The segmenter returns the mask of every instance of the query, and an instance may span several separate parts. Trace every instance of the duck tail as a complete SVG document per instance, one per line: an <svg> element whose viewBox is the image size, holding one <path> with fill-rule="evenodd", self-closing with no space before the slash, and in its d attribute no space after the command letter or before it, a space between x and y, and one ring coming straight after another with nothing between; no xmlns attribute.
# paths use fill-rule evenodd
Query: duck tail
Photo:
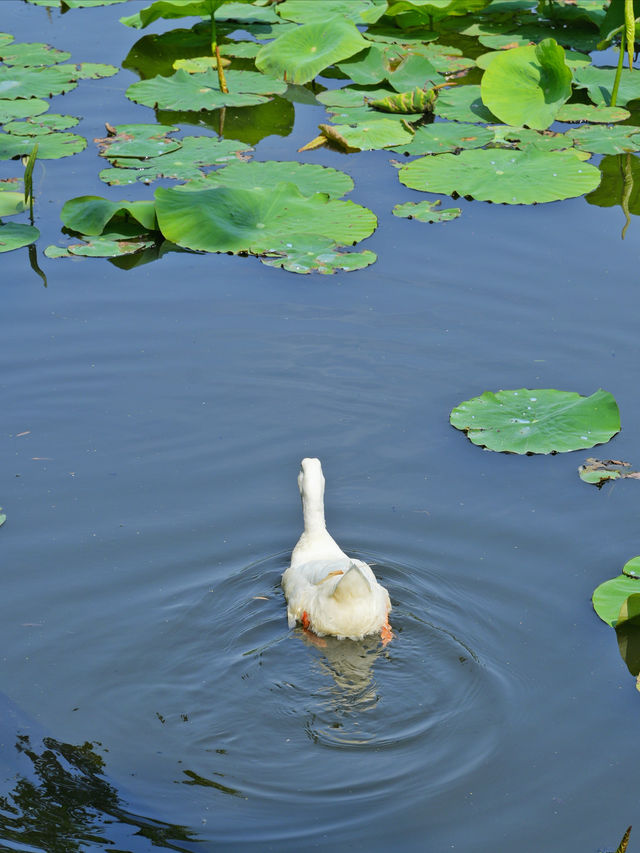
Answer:
<svg viewBox="0 0 640 853"><path fill-rule="evenodd" d="M368 581L364 576L360 569L355 563L351 563L350 567L337 584L332 594L337 601L342 603L351 601L355 599L361 599L370 594L370 585Z"/></svg>

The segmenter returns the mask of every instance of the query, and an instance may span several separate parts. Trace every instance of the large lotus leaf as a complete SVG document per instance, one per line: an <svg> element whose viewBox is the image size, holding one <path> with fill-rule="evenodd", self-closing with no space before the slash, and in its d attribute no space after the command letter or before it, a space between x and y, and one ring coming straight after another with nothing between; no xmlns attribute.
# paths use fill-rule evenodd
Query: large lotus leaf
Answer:
<svg viewBox="0 0 640 853"><path fill-rule="evenodd" d="M294 246L289 242L279 250L275 249L266 256L261 257L262 263L268 266L279 267L291 272L306 274L316 271L322 274L331 274L342 271L350 271L367 267L376 261L377 257L373 252L366 250L359 252L344 252L335 250L335 243L330 239L309 237L308 239L297 239Z"/></svg>
<svg viewBox="0 0 640 853"><path fill-rule="evenodd" d="M594 609L599 617L610 626L615 627L618 621L622 607L628 596L640 594L640 580L621 573L620 575L601 584L595 589L592 599Z"/></svg>
<svg viewBox="0 0 640 853"><path fill-rule="evenodd" d="M640 215L640 162L637 157L627 154L625 155L604 156L599 165L602 177L600 185L586 197L586 201L590 204L602 207L609 207L620 205L627 214Z"/></svg>
<svg viewBox="0 0 640 853"><path fill-rule="evenodd" d="M321 23L331 16L340 15L359 24L369 24L374 23L386 12L386 0L322 0L322 2L309 3L308 0L285 0L277 5L278 15L290 21L303 24Z"/></svg>
<svg viewBox="0 0 640 853"><path fill-rule="evenodd" d="M332 143L345 150L375 150L408 144L413 139L413 132L396 120L386 118L384 119L375 119L355 125L334 125L320 124L319 128L324 136Z"/></svg>
<svg viewBox="0 0 640 853"><path fill-rule="evenodd" d="M122 201L112 202L98 196L82 196L69 200L64 204L60 215L63 222L66 227L81 234L95 236L103 234L106 225L115 218L127 220L131 219L143 226L145 230L151 231L157 229L157 224L154 204L150 201L142 201L134 202Z"/></svg>
<svg viewBox="0 0 640 853"><path fill-rule="evenodd" d="M0 60L9 65L14 65L26 67L37 66L48 66L67 61L71 54L42 43L14 43L8 46L0 48Z"/></svg>
<svg viewBox="0 0 640 853"><path fill-rule="evenodd" d="M226 75L229 93L223 93L220 89L217 73L213 70L196 74L190 74L181 69L170 77L157 77L131 84L126 92L127 97L136 102L152 107L167 110L210 110L225 106L246 106L263 103L268 99L264 95L279 94L286 90L286 84L265 75L247 71L229 71Z"/></svg>
<svg viewBox="0 0 640 853"><path fill-rule="evenodd" d="M0 218L7 216L15 215L24 211L25 210L24 193L4 190L5 191L0 192Z"/></svg>
<svg viewBox="0 0 640 853"><path fill-rule="evenodd" d="M38 150L37 155L38 159L57 159L70 156L85 149L88 142L84 137L70 133L56 133L41 133L36 138L32 136L20 136L12 134L0 133L0 159L10 159L29 155L37 142Z"/></svg>
<svg viewBox="0 0 640 853"><path fill-rule="evenodd" d="M130 158L110 158L112 163L116 168L102 170L99 175L102 180L111 185L127 185L137 182L149 183L159 178L166 178L178 180L189 180L202 177L201 168L236 160L240 153L248 150L248 146L240 142L212 137L198 136L182 138L180 149L160 156L146 159Z"/></svg>
<svg viewBox="0 0 640 853"><path fill-rule="evenodd" d="M77 86L77 75L70 74L68 70L69 66L38 68L28 68L1 66L0 71L0 98L11 100L21 98L48 98L55 95L70 91Z"/></svg>
<svg viewBox="0 0 640 853"><path fill-rule="evenodd" d="M620 430L620 417L617 403L611 394L601 389L586 398L577 393L547 389L531 390L523 388L516 390L486 392L455 407L451 412L450 421L453 426L464 431L474 444L496 451L524 454L566 452L590 447L607 441Z"/></svg>
<svg viewBox="0 0 640 853"><path fill-rule="evenodd" d="M395 205L392 211L393 215L403 218L416 219L423 222L432 223L453 220L461 215L461 208L452 208L442 209L438 206L442 203L438 200L434 202L426 201L415 203L411 202Z"/></svg>
<svg viewBox="0 0 640 853"><path fill-rule="evenodd" d="M574 82L577 87L587 89L589 97L593 103L599 106L609 106L611 102L611 96L616 72L614 68L590 66L586 68L577 69L574 75ZM632 101L640 98L640 74L624 68L621 73L616 105L623 106Z"/></svg>
<svg viewBox="0 0 640 853"><path fill-rule="evenodd" d="M640 150L640 127L625 125L609 127L600 125L601 126L585 126L575 129L571 129L566 132L565 136L572 139L576 147L593 153L610 155L636 151Z"/></svg>
<svg viewBox="0 0 640 853"><path fill-rule="evenodd" d="M434 111L437 116L450 120L477 123L497 123L498 119L482 102L480 85L473 85L456 86L449 89L444 89L439 92Z"/></svg>
<svg viewBox="0 0 640 853"><path fill-rule="evenodd" d="M592 104L569 103L562 106L556 116L556 121L569 122L586 122L607 124L627 120L630 116L630 112L624 108L618 107L597 106Z"/></svg>
<svg viewBox="0 0 640 853"><path fill-rule="evenodd" d="M280 184L274 189L262 189L250 190L221 187L191 192L161 188L155 191L156 209L160 228L166 239L191 249L212 252L249 252L262 255L287 244L294 249L298 237L307 240L309 236L330 238L338 247L354 244L373 233L377 223L375 215L367 209L348 201L330 200L327 195L319 193L309 197L303 196L293 184Z"/></svg>
<svg viewBox="0 0 640 853"><path fill-rule="evenodd" d="M373 44L365 51L339 64L339 68L356 83L362 85L376 84L386 79L397 92L403 92L416 88L425 89L444 82L444 78L435 68L429 59L417 53L409 53L395 45L377 45Z"/></svg>
<svg viewBox="0 0 640 853"><path fill-rule="evenodd" d="M93 140L98 144L101 156L111 159L118 158L150 158L162 155L180 148L181 144L179 140L168 138L168 134L177 132L178 128L172 125L150 124L125 124L114 127L107 126L107 137Z"/></svg>
<svg viewBox="0 0 640 853"><path fill-rule="evenodd" d="M0 124L16 119L39 115L45 112L49 109L49 103L41 99L33 98L25 100L0 100Z"/></svg>
<svg viewBox="0 0 640 853"><path fill-rule="evenodd" d="M547 152L535 150L476 149L463 152L459 155L445 154L417 159L401 169L399 175L401 182L412 188L431 192L471 196L476 199L511 204L530 204L553 201L580 196L596 188L601 178L597 168L581 161L569 152Z"/></svg>
<svg viewBox="0 0 640 853"><path fill-rule="evenodd" d="M418 127L410 143L395 149L399 152L410 155L418 155L435 154L466 149L479 148L493 141L495 133L490 129L473 124L453 122L439 122Z"/></svg>
<svg viewBox="0 0 640 853"><path fill-rule="evenodd" d="M56 131L65 130L78 124L79 119L73 116L50 113L46 113L45 115L30 117L23 121L12 121L4 125L4 130L11 134L23 136L34 136L51 133Z"/></svg>
<svg viewBox="0 0 640 853"><path fill-rule="evenodd" d="M330 198L341 198L353 189L353 181L345 172L315 164L305 164L294 162L267 161L263 162L253 160L248 162L236 161L221 169L211 173L203 181L193 182L180 188L186 190L217 186L247 189L274 189L283 182L289 182L295 184L299 192L305 196L310 196L318 192L326 193Z"/></svg>
<svg viewBox="0 0 640 853"><path fill-rule="evenodd" d="M316 23L304 24L291 31L285 33L263 47L256 58L256 66L261 71L286 80L292 83L303 84L312 80L324 69L353 55L364 49L368 44L353 23L339 16L335 16Z"/></svg>
<svg viewBox="0 0 640 853"><path fill-rule="evenodd" d="M158 0L147 7L131 15L120 18L120 22L127 26L138 28L143 28L159 19L173 19L194 16L210 16L225 0Z"/></svg>
<svg viewBox="0 0 640 853"><path fill-rule="evenodd" d="M39 230L33 226L24 224L9 223L0 225L0 253L9 251L29 245L34 242L39 238L40 234Z"/></svg>
<svg viewBox="0 0 640 853"><path fill-rule="evenodd" d="M483 76L481 86L482 101L501 121L513 125L522 125L541 130L548 128L553 122L558 111L571 95L572 74L564 59L564 50L552 39L547 39L536 46L515 48L503 52L492 61Z"/></svg>

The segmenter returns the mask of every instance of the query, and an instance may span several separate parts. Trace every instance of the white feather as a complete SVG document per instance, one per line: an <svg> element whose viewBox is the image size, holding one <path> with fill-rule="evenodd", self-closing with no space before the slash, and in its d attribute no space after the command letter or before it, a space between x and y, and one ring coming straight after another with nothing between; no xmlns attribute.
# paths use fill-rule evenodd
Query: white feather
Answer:
<svg viewBox="0 0 640 853"><path fill-rule="evenodd" d="M307 458L302 460L298 483L303 504L304 530L293 551L289 568L282 575L282 586L287 600L289 626L295 625L306 613L310 630L319 635L332 635L341 638L360 639L366 635L380 632L386 624L391 606L387 590L378 583L372 570L364 561L350 558L342 551L326 529L324 513L324 479L320 460Z"/></svg>

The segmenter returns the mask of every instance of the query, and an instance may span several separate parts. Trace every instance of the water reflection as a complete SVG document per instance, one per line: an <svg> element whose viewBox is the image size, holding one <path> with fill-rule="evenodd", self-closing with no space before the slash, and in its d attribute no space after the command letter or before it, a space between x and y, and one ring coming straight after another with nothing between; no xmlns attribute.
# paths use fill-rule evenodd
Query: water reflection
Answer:
<svg viewBox="0 0 640 853"><path fill-rule="evenodd" d="M621 236L623 240L629 225L631 215L640 215L640 160L636 157L629 153L615 155L604 156L599 165L602 176L599 186L585 197L588 203L601 207L620 206L625 217L625 223L622 229Z"/></svg>
<svg viewBox="0 0 640 853"><path fill-rule="evenodd" d="M148 850L150 846L174 851L195 851L193 834L184 827L167 824L129 812L123 806L118 790L103 776L104 760L88 742L78 746L58 741L50 737L44 737L36 748L28 734L17 734L15 746L20 760L28 759L26 771L17 776L12 790L0 798L0 838L4 843L30 847L50 853L71 853L93 849L101 850L123 841L123 830L129 829L127 843L137 851Z"/></svg>

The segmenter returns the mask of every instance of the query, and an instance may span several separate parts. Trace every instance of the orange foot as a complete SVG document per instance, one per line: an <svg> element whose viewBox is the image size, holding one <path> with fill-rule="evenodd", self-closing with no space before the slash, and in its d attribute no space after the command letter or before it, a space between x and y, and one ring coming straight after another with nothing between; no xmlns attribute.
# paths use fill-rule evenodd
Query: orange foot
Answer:
<svg viewBox="0 0 640 853"><path fill-rule="evenodd" d="M394 637L388 618L381 630L381 636L383 647L385 647Z"/></svg>
<svg viewBox="0 0 640 853"><path fill-rule="evenodd" d="M316 635L310 628L310 620L306 611L303 611L301 622L305 636L310 642L316 646L321 648L327 646L326 640Z"/></svg>
<svg viewBox="0 0 640 853"><path fill-rule="evenodd" d="M306 611L303 611L301 619L301 622L304 629L309 630L310 620Z"/></svg>

